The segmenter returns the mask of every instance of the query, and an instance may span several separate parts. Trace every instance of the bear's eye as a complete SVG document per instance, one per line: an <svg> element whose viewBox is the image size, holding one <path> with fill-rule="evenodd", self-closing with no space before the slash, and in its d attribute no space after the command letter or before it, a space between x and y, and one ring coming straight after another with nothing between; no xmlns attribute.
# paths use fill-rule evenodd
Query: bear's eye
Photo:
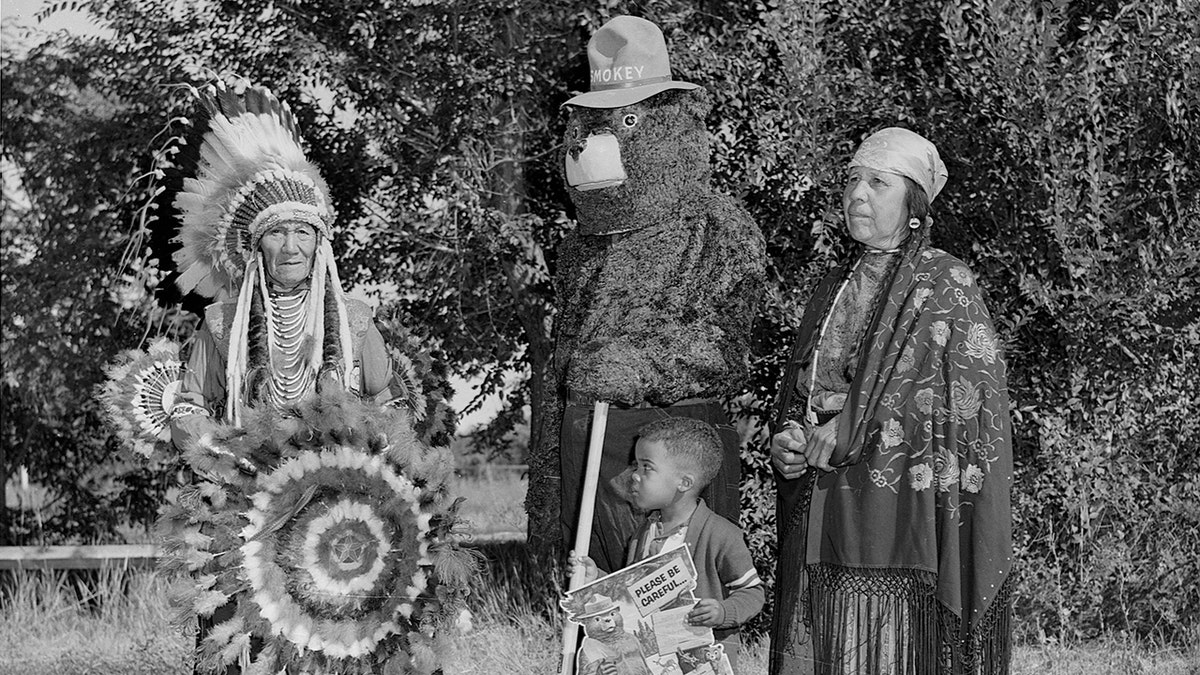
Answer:
<svg viewBox="0 0 1200 675"><path fill-rule="evenodd" d="M623 119L623 123L626 128L631 128L635 126L638 122L638 118L636 114L626 114Z"/></svg>

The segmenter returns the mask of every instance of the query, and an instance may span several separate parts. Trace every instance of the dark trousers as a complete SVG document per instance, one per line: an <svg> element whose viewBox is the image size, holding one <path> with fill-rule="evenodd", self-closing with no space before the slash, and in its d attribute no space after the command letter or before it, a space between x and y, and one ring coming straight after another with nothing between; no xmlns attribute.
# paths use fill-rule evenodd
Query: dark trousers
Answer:
<svg viewBox="0 0 1200 675"><path fill-rule="evenodd" d="M701 495L711 510L737 524L740 501L739 488L740 478L739 437L719 403L709 401L664 407L632 408L609 407L590 543L589 555L603 571L611 572L624 567L626 544L637 528L641 518L611 482L631 464L637 432L643 425L663 417L683 417L701 420L715 426L724 447L723 461L719 473ZM574 535L579 516L593 411L593 406L570 404L564 410L560 443L560 462L563 498L560 512L564 550L574 548Z"/></svg>

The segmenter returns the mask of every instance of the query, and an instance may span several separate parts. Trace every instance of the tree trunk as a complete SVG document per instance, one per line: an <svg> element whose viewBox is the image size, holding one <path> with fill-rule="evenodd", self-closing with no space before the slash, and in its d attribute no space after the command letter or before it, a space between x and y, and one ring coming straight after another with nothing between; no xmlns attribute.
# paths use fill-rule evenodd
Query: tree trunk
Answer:
<svg viewBox="0 0 1200 675"><path fill-rule="evenodd" d="M527 338L526 360L529 365L530 437L528 460L528 485L525 505L528 517L528 542L534 552L557 556L559 540L559 513L561 497L557 444L560 407L553 383L552 365L553 343L550 327L548 302L531 287L534 277L528 267L546 259L531 230L528 234L534 260L515 258L504 261L509 291L513 298ZM523 168L527 149L524 142L526 120L542 118L538 103L523 95L523 89L517 88L514 97L508 101L507 126L497 143L499 155L512 161L499 161L492 174L496 207L510 223L528 215L525 197L527 189ZM500 49L506 51L521 48L529 27L521 25L517 10L510 9L505 16L504 42Z"/></svg>

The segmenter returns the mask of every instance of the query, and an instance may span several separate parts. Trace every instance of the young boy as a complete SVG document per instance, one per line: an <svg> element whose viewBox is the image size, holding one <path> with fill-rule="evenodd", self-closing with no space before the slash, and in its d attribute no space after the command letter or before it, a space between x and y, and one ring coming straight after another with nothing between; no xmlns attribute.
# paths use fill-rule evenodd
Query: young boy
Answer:
<svg viewBox="0 0 1200 675"><path fill-rule="evenodd" d="M630 483L631 502L649 514L646 521L632 536L627 545L626 566L687 542L697 573L696 597L700 598L686 618L691 624L711 627L735 668L739 643L738 628L755 616L764 604L765 594L740 529L708 508L700 498L701 491L716 475L722 459L723 445L714 427L695 419L668 417L647 424L640 429L635 447L635 462ZM589 558L574 559L587 568L588 582L598 577L600 572Z"/></svg>

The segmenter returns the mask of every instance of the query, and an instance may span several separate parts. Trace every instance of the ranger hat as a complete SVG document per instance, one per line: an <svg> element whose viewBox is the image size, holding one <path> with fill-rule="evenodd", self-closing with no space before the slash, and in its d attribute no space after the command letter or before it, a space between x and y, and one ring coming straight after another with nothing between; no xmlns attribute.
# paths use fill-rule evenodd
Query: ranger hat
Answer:
<svg viewBox="0 0 1200 675"><path fill-rule="evenodd" d="M618 605L614 602L612 598L596 593L588 600L584 604L583 612L573 617L574 621L581 622L586 619L605 615L610 613L619 609Z"/></svg>
<svg viewBox="0 0 1200 675"><path fill-rule="evenodd" d="M666 43L662 32L653 22L634 16L617 16L610 20L595 33L587 45L590 70L590 91L573 97L564 104L592 108L618 108L633 104L670 89L694 90L700 85L672 80Z"/></svg>

